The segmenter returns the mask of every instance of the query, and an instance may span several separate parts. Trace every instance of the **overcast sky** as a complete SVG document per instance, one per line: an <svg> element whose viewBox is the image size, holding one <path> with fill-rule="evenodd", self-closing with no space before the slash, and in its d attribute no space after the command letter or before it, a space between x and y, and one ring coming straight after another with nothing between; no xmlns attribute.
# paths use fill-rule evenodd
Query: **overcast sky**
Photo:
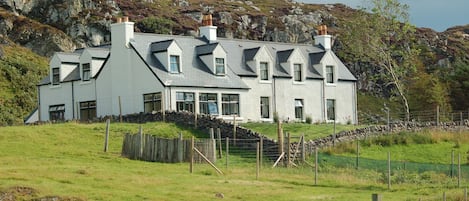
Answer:
<svg viewBox="0 0 469 201"><path fill-rule="evenodd" d="M409 5L410 22L418 27L428 27L440 32L445 30L450 27L469 24L469 0L400 0L400 2ZM356 9L359 6L366 7L365 0L296 0L297 2L301 2L317 4L325 4L342 3Z"/></svg>

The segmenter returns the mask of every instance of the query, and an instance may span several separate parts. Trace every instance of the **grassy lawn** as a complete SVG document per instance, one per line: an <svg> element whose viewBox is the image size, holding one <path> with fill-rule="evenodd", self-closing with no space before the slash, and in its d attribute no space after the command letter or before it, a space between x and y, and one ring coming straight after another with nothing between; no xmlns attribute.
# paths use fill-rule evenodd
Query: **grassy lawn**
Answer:
<svg viewBox="0 0 469 201"><path fill-rule="evenodd" d="M294 123L282 123L284 133L290 133L291 137L292 137L292 141L297 141L302 134L305 134L305 139L309 140L324 137L330 135L334 133L334 124L316 124ZM272 139L277 139L277 125L272 123L245 123L240 125L242 126L262 134ZM352 130L358 128L364 127L365 126L348 125L336 124L336 131L337 133L341 131Z"/></svg>
<svg viewBox="0 0 469 201"><path fill-rule="evenodd" d="M103 153L103 147L105 124L86 124L66 123L53 125L0 127L0 192L5 192L14 187L29 187L35 191L28 195L18 196L19 200L49 196L71 197L86 200L219 200L215 195L219 193L224 195L223 200L353 200L371 200L371 193L381 193L385 200L440 200L444 190L448 199L455 200L462 195L463 190L438 183L419 185L405 183L393 186L392 190L387 190L386 186L380 179L381 173L375 171L346 169L321 166L318 181L318 185L314 185L314 175L311 167L304 167L288 169L282 168L270 168L271 164L264 164L256 181L255 164L242 162L235 157L230 158L231 164L227 170L223 165L223 159L216 163L224 171L225 175L218 175L210 166L196 163L194 173L190 175L188 163L171 164L155 163L129 160L120 156L123 133L128 132L137 132L139 124L111 124L109 152ZM186 136L191 136L191 131L172 124L149 123L144 125L144 131L152 131L169 136L181 132Z"/></svg>

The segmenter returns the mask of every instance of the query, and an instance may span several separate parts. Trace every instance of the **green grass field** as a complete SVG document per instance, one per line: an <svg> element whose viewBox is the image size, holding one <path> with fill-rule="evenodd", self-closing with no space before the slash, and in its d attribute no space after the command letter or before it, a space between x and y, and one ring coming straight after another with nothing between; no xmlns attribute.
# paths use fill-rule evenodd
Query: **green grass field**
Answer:
<svg viewBox="0 0 469 201"><path fill-rule="evenodd" d="M281 125L283 126L284 133L290 133L291 137L292 137L292 141L297 141L301 135L305 134L305 139L309 140L324 137L330 135L334 133L334 124L316 124L294 123L285 123ZM277 139L277 124L261 123L245 123L240 125L242 126L262 134L272 139ZM340 124L336 124L336 133L341 131L352 130L358 128L364 127L365 126L346 125Z"/></svg>
<svg viewBox="0 0 469 201"><path fill-rule="evenodd" d="M443 177L437 178L448 182L425 183L419 186L413 183L405 183L394 185L390 191L381 180L381 173L377 171L345 169L326 166L321 166L318 177L318 185L314 185L314 175L311 167L307 166L296 168L270 168L271 164L264 164L256 181L255 163L245 163L235 157L230 158L231 164L227 170L223 165L223 159L216 163L226 174L218 175L210 166L196 163L194 173L189 174L189 163L169 164L135 161L120 157L120 151L124 132L137 132L139 124L111 124L109 152L103 153L105 124L87 124L67 123L52 125L30 126L0 127L0 192L9 192L16 187L25 187L35 189L32 193L26 194L16 193L18 200L26 200L48 196L56 196L86 200L220 200L215 195L219 193L224 195L223 200L365 200L371 200L371 193L379 193L383 195L384 200L440 200L444 191L450 200L458 200L464 191L446 183L453 181ZM165 136L176 136L180 131L186 136L191 136L191 131L173 124L149 123L143 125L145 131L159 133ZM0 193L0 198L5 194Z"/></svg>

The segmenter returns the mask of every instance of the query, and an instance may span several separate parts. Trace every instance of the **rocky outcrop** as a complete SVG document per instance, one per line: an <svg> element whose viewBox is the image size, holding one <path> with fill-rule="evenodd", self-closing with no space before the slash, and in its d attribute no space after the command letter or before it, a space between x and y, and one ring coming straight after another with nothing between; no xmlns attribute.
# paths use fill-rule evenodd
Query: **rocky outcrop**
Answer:
<svg viewBox="0 0 469 201"><path fill-rule="evenodd" d="M26 47L43 56L51 56L54 52L59 51L73 51L76 47L70 37L66 34L61 31L54 28L50 26L42 24L24 17L15 15L10 13L1 12L0 27L0 34L21 45Z"/></svg>

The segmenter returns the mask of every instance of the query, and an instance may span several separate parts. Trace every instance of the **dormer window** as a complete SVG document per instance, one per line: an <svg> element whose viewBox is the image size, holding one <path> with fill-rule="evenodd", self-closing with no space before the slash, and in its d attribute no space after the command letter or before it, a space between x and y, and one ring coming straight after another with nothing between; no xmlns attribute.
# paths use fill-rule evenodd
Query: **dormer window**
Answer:
<svg viewBox="0 0 469 201"><path fill-rule="evenodd" d="M89 81L91 77L90 63L84 63L86 64L82 64L82 80L85 81Z"/></svg>
<svg viewBox="0 0 469 201"><path fill-rule="evenodd" d="M55 85L59 85L60 83L60 72L59 68L53 68L52 71L52 84Z"/></svg>
<svg viewBox="0 0 469 201"><path fill-rule="evenodd" d="M269 80L269 76L268 63L266 62L261 62L260 65L260 79L263 80Z"/></svg>
<svg viewBox="0 0 469 201"><path fill-rule="evenodd" d="M180 73L180 57L177 55L170 55L170 72L173 73Z"/></svg>
<svg viewBox="0 0 469 201"><path fill-rule="evenodd" d="M299 82L303 81L303 77L302 79L303 74L302 69L302 65L300 64L294 64L294 81Z"/></svg>
<svg viewBox="0 0 469 201"><path fill-rule="evenodd" d="M330 83L330 84L334 83L334 67L332 66L326 66L326 83Z"/></svg>
<svg viewBox="0 0 469 201"><path fill-rule="evenodd" d="M215 71L217 75L221 75L225 74L225 59L223 58L215 58Z"/></svg>

